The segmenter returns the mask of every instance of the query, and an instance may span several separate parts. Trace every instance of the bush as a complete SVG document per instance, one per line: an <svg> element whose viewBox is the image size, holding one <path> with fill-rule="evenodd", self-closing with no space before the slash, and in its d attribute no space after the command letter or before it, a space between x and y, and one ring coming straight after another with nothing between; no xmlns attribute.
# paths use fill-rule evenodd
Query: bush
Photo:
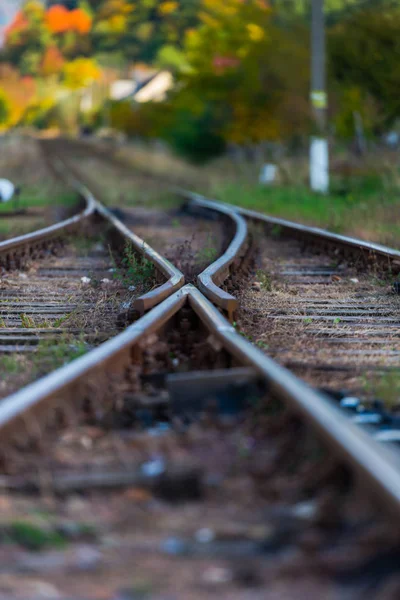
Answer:
<svg viewBox="0 0 400 600"><path fill-rule="evenodd" d="M222 135L218 130L218 126L213 116L213 112L209 106L200 114L194 114L189 111L177 111L176 115L164 136L175 151L195 163L203 163L222 154L226 148L226 143Z"/></svg>
<svg viewBox="0 0 400 600"><path fill-rule="evenodd" d="M30 125L36 128L41 129L45 129L49 127L52 114L54 107L54 103L50 100L44 100L35 102L29 105L25 111L21 119L20 123L26 125Z"/></svg>
<svg viewBox="0 0 400 600"><path fill-rule="evenodd" d="M6 95L3 90L0 89L0 124L5 124L8 120L10 116L10 106L9 101Z"/></svg>

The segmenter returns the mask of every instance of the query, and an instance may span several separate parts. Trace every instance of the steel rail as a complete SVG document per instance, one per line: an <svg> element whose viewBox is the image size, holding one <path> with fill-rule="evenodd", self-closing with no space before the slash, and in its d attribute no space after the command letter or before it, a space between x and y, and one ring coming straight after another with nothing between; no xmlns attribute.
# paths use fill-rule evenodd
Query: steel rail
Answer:
<svg viewBox="0 0 400 600"><path fill-rule="evenodd" d="M270 393L282 401L306 422L331 449L357 476L360 484L367 487L374 500L384 505L386 510L398 518L400 510L400 462L392 450L382 447L366 433L351 423L331 401L309 387L284 368L280 366L243 338L207 299L193 285L186 285L164 301L120 334L90 352L6 398L0 405L0 432L3 448L14 439L20 439L28 432L37 431L42 423L51 418L53 409L65 407L85 396L85 385L90 381L122 373L130 366L135 347L142 338L160 330L182 307L189 304L210 333L217 338L225 349L243 364L251 366L268 382Z"/></svg>
<svg viewBox="0 0 400 600"><path fill-rule="evenodd" d="M234 211L218 202L211 201L198 194L191 192L184 192L182 196L190 201L189 208L193 209L200 208L214 211L227 217L231 220L235 228L235 233L228 247L222 255L197 276L197 283L199 288L207 298L227 312L229 320L232 321L234 313L238 305L237 299L233 296L219 287L230 275L232 269L239 268L241 259L247 249L248 235L248 231L246 221Z"/></svg>
<svg viewBox="0 0 400 600"><path fill-rule="evenodd" d="M84 198L85 202L85 208L79 213L71 217L53 225L22 235L0 242L0 265L8 269L19 266L37 250L47 247L49 243L60 237L77 229L85 222L89 219L94 216L97 207L96 203L92 197Z"/></svg>
<svg viewBox="0 0 400 600"><path fill-rule="evenodd" d="M199 201L212 202L214 210L224 207L235 213L256 221L261 221L268 225L281 227L289 232L304 236L312 237L317 241L322 242L328 242L345 247L349 250L357 251L364 255L367 254L378 256L384 259L400 261L400 251L384 245L349 236L334 233L319 227L309 226L288 220L262 213L225 202L214 200L192 191L167 182L171 190L180 196L189 200L195 199ZM78 145L83 145L86 149L90 150L94 153L101 154L104 160L106 155L104 150L93 147L86 142L84 143L73 141ZM121 166L128 168L128 164L119 157L117 158L113 156L113 160L121 164ZM167 180L159 176L152 177L164 182ZM153 176L148 174L149 179Z"/></svg>
<svg viewBox="0 0 400 600"><path fill-rule="evenodd" d="M306 225L273 216L227 203L209 199L187 190L178 189L178 194L189 199L195 196L207 201L211 202L216 206L224 207L242 216L254 221L260 221L271 226L278 226L290 233L293 233L305 237L310 237L321 243L327 242L335 245L344 247L351 251L355 252L377 256L387 261L395 260L400 262L400 251L390 247L380 244L345 235L337 234L321 228Z"/></svg>
<svg viewBox="0 0 400 600"><path fill-rule="evenodd" d="M118 233L131 243L135 251L151 261L167 280L159 286L135 299L132 307L142 315L184 285L184 275L169 261L161 255L143 240L129 229L102 204L96 200L91 192L75 175L69 165L59 158L50 159L55 169L68 183L72 187L92 205L93 205L95 214L100 215L106 222L110 223Z"/></svg>

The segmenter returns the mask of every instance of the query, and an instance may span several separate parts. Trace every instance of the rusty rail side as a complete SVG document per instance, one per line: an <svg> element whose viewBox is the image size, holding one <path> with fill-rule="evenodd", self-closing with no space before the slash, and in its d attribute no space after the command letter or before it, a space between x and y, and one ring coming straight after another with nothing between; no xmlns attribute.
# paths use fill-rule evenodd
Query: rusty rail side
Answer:
<svg viewBox="0 0 400 600"><path fill-rule="evenodd" d="M254 367L269 384L269 390L292 410L301 416L332 450L357 476L361 484L368 488L368 493L397 519L400 511L400 462L395 453L387 447L383 448L361 429L351 423L329 399L310 388L243 338L205 297L191 285L186 285L164 301L120 334L82 357L59 369L3 400L0 406L0 432L3 448L14 439L19 440L40 430L40 426L54 417L54 412L83 399L87 393L85 386L92 378L111 377L117 373L123 373L131 363L135 346L141 338L159 330L188 302L206 327L232 355L245 364Z"/></svg>
<svg viewBox="0 0 400 600"><path fill-rule="evenodd" d="M136 251L153 263L158 270L163 274L167 281L133 301L133 308L141 314L149 310L184 285L184 275L169 261L161 255L138 236L131 231L101 203L95 199L93 195L90 191L75 175L69 166L65 162L58 158L53 158L51 161L55 170L66 180L68 184L76 190L81 196L85 198L87 203L94 206L94 212L110 224L127 240L131 243Z"/></svg>
<svg viewBox="0 0 400 600"><path fill-rule="evenodd" d="M229 276L231 271L240 266L240 262L247 248L248 237L248 233L246 221L239 215L229 207L225 206L220 203L211 201L200 195L192 192L178 192L182 197L189 201L189 208L198 208L210 210L227 216L232 222L235 228L235 232L234 236L225 252L215 261L211 264L201 273L197 277L198 287L207 298L227 312L229 320L233 321L233 315L237 307L238 302L236 298L219 287Z"/></svg>

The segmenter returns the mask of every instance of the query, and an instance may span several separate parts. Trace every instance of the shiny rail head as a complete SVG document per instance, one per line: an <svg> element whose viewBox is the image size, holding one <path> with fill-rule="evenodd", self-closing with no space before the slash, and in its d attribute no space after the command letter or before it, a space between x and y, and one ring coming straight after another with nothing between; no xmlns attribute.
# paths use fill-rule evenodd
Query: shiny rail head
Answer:
<svg viewBox="0 0 400 600"><path fill-rule="evenodd" d="M230 321L233 321L234 313L237 309L238 301L234 296L223 290L219 286L229 277L231 268L237 264L246 252L248 241L248 231L246 221L234 211L229 208L209 200L198 194L192 193L186 193L178 192L187 200L189 200L189 208L200 208L213 211L228 218L234 226L235 233L228 247L222 255L197 276L197 281L199 288L206 297L226 312Z"/></svg>
<svg viewBox="0 0 400 600"><path fill-rule="evenodd" d="M241 336L207 299L193 285L187 285L176 292L120 334L80 358L48 375L5 399L0 405L0 431L3 445L26 428L31 418L38 424L52 407L75 401L81 393L85 394L85 384L91 378L101 373L103 377L115 375L116 369L122 372L131 364L134 347L142 337L158 331L183 307L188 303L208 330L239 363L253 367L267 383L271 392L310 425L315 432L359 478L360 482L368 487L370 493L394 515L398 517L400 510L400 460L394 453L378 445L375 440L349 421L331 401L299 380L295 376L266 356L257 348Z"/></svg>

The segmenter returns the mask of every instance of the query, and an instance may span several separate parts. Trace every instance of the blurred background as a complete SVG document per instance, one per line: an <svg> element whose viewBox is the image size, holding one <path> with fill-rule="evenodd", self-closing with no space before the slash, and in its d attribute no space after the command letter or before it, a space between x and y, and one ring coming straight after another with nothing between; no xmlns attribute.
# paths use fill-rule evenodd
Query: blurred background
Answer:
<svg viewBox="0 0 400 600"><path fill-rule="evenodd" d="M395 244L400 230L396 223L399 180L398 150L400 139L400 0L318 0L325 22L316 25L326 37L313 46L314 59L326 44L326 56L320 69L326 68L326 96L330 101L310 102L310 91L323 93L311 85L312 43L312 4L311 0L94 0L41 1L0 0L0 128L4 138L14 135L69 136L101 139L119 145L137 168L162 176L177 174L189 185L209 191L221 199L277 214ZM329 141L329 193L323 196L309 190L309 137L316 134L315 110L319 103L324 112L323 134Z"/></svg>

